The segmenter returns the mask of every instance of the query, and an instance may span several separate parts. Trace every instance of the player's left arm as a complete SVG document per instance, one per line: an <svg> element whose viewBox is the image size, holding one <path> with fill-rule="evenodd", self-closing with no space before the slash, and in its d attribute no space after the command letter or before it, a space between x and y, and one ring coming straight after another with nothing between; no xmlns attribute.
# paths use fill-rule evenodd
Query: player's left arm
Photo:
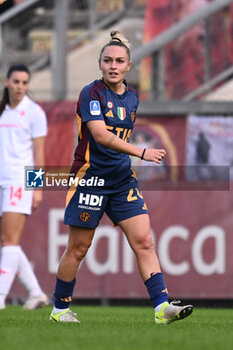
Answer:
<svg viewBox="0 0 233 350"><path fill-rule="evenodd" d="M0 5L7 1L8 0L0 0Z"/></svg>
<svg viewBox="0 0 233 350"><path fill-rule="evenodd" d="M95 141L105 147L110 148L119 152L125 153L143 159L147 161L152 161L158 164L160 164L162 160L166 155L166 151L163 149L147 149L143 150L143 149L137 146L127 142L123 140L108 130L107 130L105 122L100 120L87 121L87 125Z"/></svg>
<svg viewBox="0 0 233 350"><path fill-rule="evenodd" d="M45 162L44 149L45 141L45 137L43 136L41 137L39 137L33 138L33 142L34 158L34 163L35 167L40 167L44 166ZM36 209L40 204L42 200L42 194L43 194L42 190L35 190L33 193L33 198L32 209Z"/></svg>

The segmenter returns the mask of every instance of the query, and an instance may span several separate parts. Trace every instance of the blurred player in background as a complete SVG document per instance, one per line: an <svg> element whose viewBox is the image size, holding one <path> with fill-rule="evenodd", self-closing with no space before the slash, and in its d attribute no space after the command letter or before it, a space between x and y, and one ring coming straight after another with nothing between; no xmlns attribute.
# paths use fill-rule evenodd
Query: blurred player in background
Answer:
<svg viewBox="0 0 233 350"><path fill-rule="evenodd" d="M27 215L31 214L31 210L37 208L40 204L42 200L42 191L24 191L25 166L44 166L44 144L47 131L47 123L45 114L41 107L31 100L26 94L29 87L30 73L27 67L21 64L17 64L9 68L5 82L5 86L2 99L0 103L0 212L0 235L2 250L1 248L0 271L0 309L4 309L6 304L6 298L16 275L28 291L29 296L24 306L25 309L34 309L47 304L48 302L47 296L42 291L30 264L20 245L20 241Z"/></svg>
<svg viewBox="0 0 233 350"><path fill-rule="evenodd" d="M131 167L131 161L129 155L160 164L166 153L164 149L151 149L141 148L128 142L135 120L135 115L138 105L138 99L136 91L130 88L124 79L131 66L130 57L130 45L127 39L118 32L113 31L109 42L102 48L99 59L99 66L103 76L102 80L96 80L81 91L77 106L77 115L79 130L79 142L75 152L75 158L71 171L74 178L81 179L83 183L94 178L99 180L93 185L73 185L68 189L64 224L69 224L69 237L68 244L59 264L55 289L55 303L49 319L58 322L79 322L76 316L69 308L73 292L77 270L80 264L92 242L96 228L104 212L108 215L112 222L121 228L136 256L139 270L155 309L155 322L161 324L166 324L187 317L192 311L193 307L189 305L183 307L168 303L168 296L166 287L152 241L149 218L147 208L139 188L135 174Z"/></svg>

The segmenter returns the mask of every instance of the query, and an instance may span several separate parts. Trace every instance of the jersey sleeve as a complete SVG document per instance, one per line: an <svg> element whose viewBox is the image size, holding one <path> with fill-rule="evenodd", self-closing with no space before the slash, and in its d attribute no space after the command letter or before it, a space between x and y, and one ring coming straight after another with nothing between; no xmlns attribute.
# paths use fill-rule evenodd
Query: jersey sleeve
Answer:
<svg viewBox="0 0 233 350"><path fill-rule="evenodd" d="M102 111L100 98L96 93L94 97L93 97L89 90L91 90L87 87L85 87L82 92L80 96L79 101L77 108L77 114L81 116L83 122L86 122L96 120L104 120L103 112Z"/></svg>
<svg viewBox="0 0 233 350"><path fill-rule="evenodd" d="M38 105L36 105L33 112L33 119L31 125L31 134L32 138L40 137L48 135L47 134L47 120L46 115L42 108Z"/></svg>

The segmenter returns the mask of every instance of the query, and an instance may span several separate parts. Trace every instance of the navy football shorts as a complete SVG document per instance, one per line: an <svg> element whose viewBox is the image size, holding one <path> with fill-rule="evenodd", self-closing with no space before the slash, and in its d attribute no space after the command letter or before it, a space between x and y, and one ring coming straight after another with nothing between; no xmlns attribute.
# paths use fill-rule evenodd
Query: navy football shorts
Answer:
<svg viewBox="0 0 233 350"><path fill-rule="evenodd" d="M136 179L129 186L126 190L106 194L103 189L102 194L100 188L96 191L93 192L93 189L83 188L78 187L73 193L68 191L67 197L68 201L65 212L64 223L65 224L89 228L96 228L105 212L113 223L115 226L119 222L138 215L148 213L147 207L139 188Z"/></svg>

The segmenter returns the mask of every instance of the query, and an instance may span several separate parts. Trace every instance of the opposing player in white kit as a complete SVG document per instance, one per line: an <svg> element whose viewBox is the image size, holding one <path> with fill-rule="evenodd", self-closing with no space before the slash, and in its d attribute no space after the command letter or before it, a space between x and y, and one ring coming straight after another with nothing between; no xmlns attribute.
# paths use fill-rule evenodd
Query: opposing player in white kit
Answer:
<svg viewBox="0 0 233 350"><path fill-rule="evenodd" d="M27 67L21 64L11 66L8 71L0 107L0 225L1 250L0 267L0 309L4 309L6 305L6 298L8 294L15 277L17 276L29 293L29 297L24 305L24 309L34 309L48 304L48 299L41 289L29 262L20 245L20 241L26 218L30 214L32 209L36 209L39 205L42 199L42 191L24 191L25 166L44 166L44 147L45 137L47 133L47 123L45 114L41 107L25 95L29 87L30 73Z"/></svg>

